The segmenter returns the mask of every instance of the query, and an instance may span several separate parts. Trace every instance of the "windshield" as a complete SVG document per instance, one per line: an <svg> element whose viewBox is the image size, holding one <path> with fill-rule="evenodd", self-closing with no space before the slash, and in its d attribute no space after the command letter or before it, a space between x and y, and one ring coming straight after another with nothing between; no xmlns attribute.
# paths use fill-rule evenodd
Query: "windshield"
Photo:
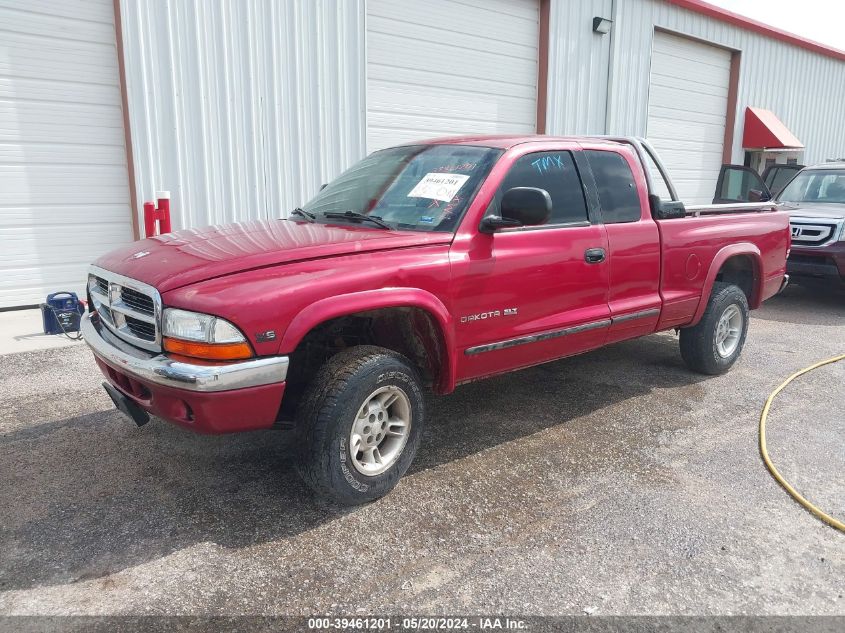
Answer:
<svg viewBox="0 0 845 633"><path fill-rule="evenodd" d="M800 172L784 189L777 198L780 202L804 203L802 202L845 204L845 169L813 169Z"/></svg>
<svg viewBox="0 0 845 633"><path fill-rule="evenodd" d="M485 147L453 145L418 145L392 148L375 152L349 169L323 189L302 208L315 216L315 221L336 223L340 221L360 222L360 219L328 218L324 215L349 212L363 214L380 219L392 228L407 230L440 231L454 231L476 191L502 151Z"/></svg>

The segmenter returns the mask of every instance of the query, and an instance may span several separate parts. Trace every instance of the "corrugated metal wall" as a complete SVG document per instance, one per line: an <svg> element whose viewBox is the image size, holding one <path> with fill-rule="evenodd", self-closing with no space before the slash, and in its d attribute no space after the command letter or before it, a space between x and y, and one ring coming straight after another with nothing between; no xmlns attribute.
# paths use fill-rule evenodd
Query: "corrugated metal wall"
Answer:
<svg viewBox="0 0 845 633"><path fill-rule="evenodd" d="M550 10L548 92L547 103L547 134L605 134L608 91L608 80L611 40L610 36L600 36L592 32L592 21L595 16L611 17L612 0L552 0Z"/></svg>
<svg viewBox="0 0 845 633"><path fill-rule="evenodd" d="M130 122L139 202L151 198L158 188L172 191L176 228L250 218L279 217L314 194L318 187L366 152L366 0L121 0ZM747 104L770 109L808 146L803 160L810 163L845 154L845 128L840 124L845 84L845 63L678 7L661 0L551 0L547 132L552 134L601 133L646 135L650 61L655 27L699 38L742 52L733 160L741 160L742 115ZM592 33L592 19L595 15L614 19L612 33L603 36Z"/></svg>
<svg viewBox="0 0 845 633"><path fill-rule="evenodd" d="M223 0L212 2L197 0L120 0L134 166L139 202L152 199L156 190L171 190L174 228L259 218L282 217L316 193L320 185L362 156L365 150L365 0Z"/></svg>
<svg viewBox="0 0 845 633"><path fill-rule="evenodd" d="M845 62L800 48L681 8L660 0L616 0L610 3L599 0L552 0L547 132L559 134L606 132L612 134L645 134L648 108L649 73L654 27L701 39L741 52L736 129L732 151L734 162L742 159L742 123L745 106L759 106L773 111L806 146L804 162L813 163L845 154L845 127L841 124L845 99ZM612 61L606 131L597 126L602 114L601 96L606 88L606 72L601 69L605 54L604 47L608 47ZM595 15L614 19L612 34L603 36L592 33L592 19Z"/></svg>

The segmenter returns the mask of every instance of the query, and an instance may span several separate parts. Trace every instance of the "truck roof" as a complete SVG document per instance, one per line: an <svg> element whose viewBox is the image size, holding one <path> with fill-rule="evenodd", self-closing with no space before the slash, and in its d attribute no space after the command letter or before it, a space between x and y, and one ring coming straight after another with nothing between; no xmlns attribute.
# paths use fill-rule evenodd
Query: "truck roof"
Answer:
<svg viewBox="0 0 845 633"><path fill-rule="evenodd" d="M552 136L536 134L529 135L473 135L433 138L406 143L402 145L433 144L449 144L472 145L504 149L508 149L514 146L526 143L555 141L566 142L575 142L588 141L592 143L598 142L616 145L618 144L600 136Z"/></svg>
<svg viewBox="0 0 845 633"><path fill-rule="evenodd" d="M809 166L804 169L808 170L820 170L824 169L845 170L845 162L840 162L836 162L822 163Z"/></svg>

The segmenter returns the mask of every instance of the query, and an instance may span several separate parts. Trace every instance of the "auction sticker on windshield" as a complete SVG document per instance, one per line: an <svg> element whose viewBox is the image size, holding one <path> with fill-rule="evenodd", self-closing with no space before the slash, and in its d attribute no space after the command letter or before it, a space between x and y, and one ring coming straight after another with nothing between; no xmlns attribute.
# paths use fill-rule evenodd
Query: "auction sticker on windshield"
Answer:
<svg viewBox="0 0 845 633"><path fill-rule="evenodd" d="M470 177L467 175L429 172L425 175L407 195L407 197L418 197L449 202Z"/></svg>

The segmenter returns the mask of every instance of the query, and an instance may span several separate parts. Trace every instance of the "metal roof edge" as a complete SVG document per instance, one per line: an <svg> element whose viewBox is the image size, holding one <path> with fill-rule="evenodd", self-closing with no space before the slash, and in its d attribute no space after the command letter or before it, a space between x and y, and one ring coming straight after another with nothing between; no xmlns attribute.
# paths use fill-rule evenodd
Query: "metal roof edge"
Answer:
<svg viewBox="0 0 845 633"><path fill-rule="evenodd" d="M694 12L776 39L841 61L845 61L845 51L805 38L711 4L702 0L665 0L669 3Z"/></svg>

